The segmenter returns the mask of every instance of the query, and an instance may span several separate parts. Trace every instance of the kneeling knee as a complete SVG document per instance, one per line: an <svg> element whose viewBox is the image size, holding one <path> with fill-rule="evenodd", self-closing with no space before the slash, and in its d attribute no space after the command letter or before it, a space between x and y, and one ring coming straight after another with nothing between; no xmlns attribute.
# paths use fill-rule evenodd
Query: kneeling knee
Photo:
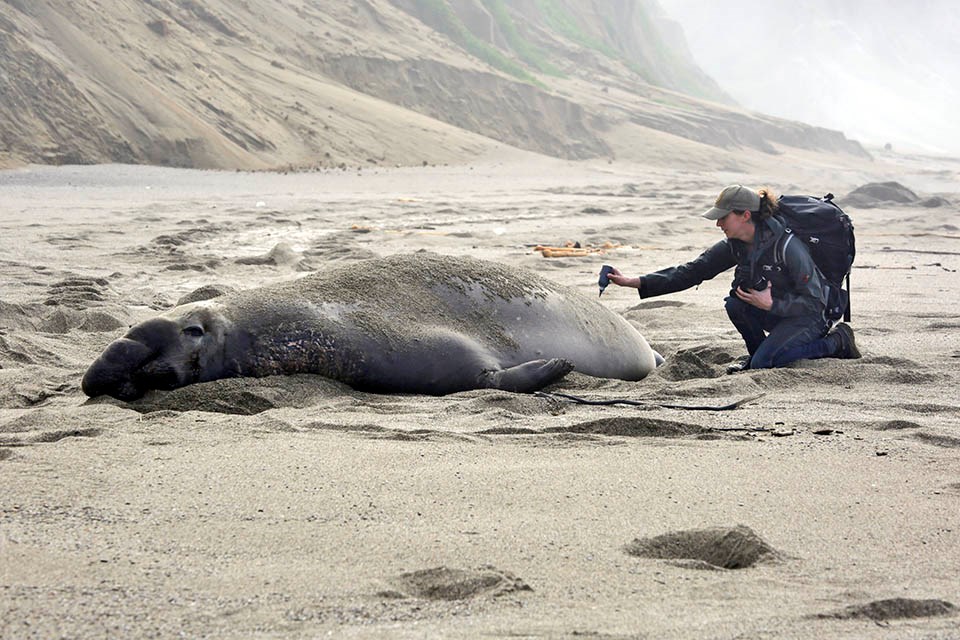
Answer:
<svg viewBox="0 0 960 640"><path fill-rule="evenodd" d="M749 369L765 369L774 368L778 366L771 354L764 353L763 349L759 349L751 358L749 364Z"/></svg>
<svg viewBox="0 0 960 640"><path fill-rule="evenodd" d="M750 309L750 305L739 299L729 295L725 300L725 310L729 317L735 318L744 316Z"/></svg>
<svg viewBox="0 0 960 640"><path fill-rule="evenodd" d="M753 370L756 369L764 369L775 368L776 366L774 363L767 359L762 359L758 360L756 357L752 357L749 364L749 369Z"/></svg>

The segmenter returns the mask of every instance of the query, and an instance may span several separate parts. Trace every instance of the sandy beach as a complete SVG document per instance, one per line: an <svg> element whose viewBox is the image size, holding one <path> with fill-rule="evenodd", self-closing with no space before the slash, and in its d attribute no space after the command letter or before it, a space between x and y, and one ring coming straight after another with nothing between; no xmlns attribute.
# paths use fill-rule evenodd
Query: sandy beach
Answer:
<svg viewBox="0 0 960 640"><path fill-rule="evenodd" d="M958 395L960 269L960 161L878 152L874 161L810 154L746 155L723 172L603 161L571 162L497 149L472 164L280 174L182 170L116 165L19 168L0 172L0 633L5 638L481 638L960 638L960 401ZM745 351L723 311L726 275L679 294L641 301L634 290L609 288L601 302L633 323L667 362L642 382L596 379L575 372L547 390L597 400L627 399L640 405L591 406L531 395L481 389L442 397L367 394L316 376L223 380L150 395L135 403L83 396L81 375L108 343L204 284L247 289L372 257L422 250L479 257L530 269L596 298L596 272L607 262L634 276L692 259L721 235L698 215L732 182L771 186L783 193L835 193L857 226L858 253L852 275L852 319L862 359L805 361L783 369L725 375L725 366ZM936 207L879 202L872 206L844 206L844 196L863 184L891 180L944 203ZM534 247L569 243L598 249L585 257L544 258ZM715 407L743 400L731 411L667 408L663 404Z"/></svg>

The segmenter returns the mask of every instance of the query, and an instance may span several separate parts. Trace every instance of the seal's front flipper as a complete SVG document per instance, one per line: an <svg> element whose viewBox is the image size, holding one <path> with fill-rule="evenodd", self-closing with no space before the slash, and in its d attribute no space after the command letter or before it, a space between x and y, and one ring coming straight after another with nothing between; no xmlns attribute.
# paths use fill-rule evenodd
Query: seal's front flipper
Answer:
<svg viewBox="0 0 960 640"><path fill-rule="evenodd" d="M479 386L483 388L491 388L524 393L531 393L561 379L574 369L574 364L560 357L547 360L534 360L505 369L495 370L484 370L479 379Z"/></svg>

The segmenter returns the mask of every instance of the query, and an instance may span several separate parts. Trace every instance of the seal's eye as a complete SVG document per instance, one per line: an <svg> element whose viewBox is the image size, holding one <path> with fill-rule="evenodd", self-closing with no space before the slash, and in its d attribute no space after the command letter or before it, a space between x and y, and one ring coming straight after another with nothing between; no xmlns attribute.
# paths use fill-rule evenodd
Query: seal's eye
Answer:
<svg viewBox="0 0 960 640"><path fill-rule="evenodd" d="M190 325L182 329L183 334L192 337L197 338L201 338L204 334L204 330L202 326L198 325Z"/></svg>

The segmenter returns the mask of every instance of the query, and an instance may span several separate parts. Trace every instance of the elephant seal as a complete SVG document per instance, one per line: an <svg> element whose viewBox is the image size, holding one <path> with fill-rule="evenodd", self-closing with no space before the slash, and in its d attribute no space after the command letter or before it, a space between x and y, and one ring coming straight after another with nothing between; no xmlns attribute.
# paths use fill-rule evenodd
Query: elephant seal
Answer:
<svg viewBox="0 0 960 640"><path fill-rule="evenodd" d="M335 379L361 390L439 395L483 387L530 393L560 379L573 369L597 377L640 380L663 361L631 324L599 303L526 270L477 259L420 252L364 261L319 272L283 284L229 293L212 299L181 305L131 328L126 335L110 344L83 376L82 387L87 396L109 395L122 400L136 399L150 389L168 389L228 377L313 373Z"/></svg>

